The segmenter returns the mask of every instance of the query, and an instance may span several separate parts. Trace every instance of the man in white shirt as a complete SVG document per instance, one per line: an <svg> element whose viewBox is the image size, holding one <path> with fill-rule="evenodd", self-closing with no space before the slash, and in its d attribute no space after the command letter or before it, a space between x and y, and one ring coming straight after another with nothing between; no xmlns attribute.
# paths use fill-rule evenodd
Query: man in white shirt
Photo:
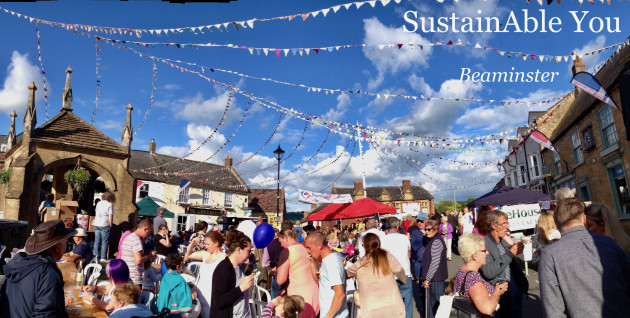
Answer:
<svg viewBox="0 0 630 318"><path fill-rule="evenodd" d="M365 249L363 245L363 239L365 235L365 234L370 233L376 234L382 242L385 235L381 230L379 230L377 221L374 219L369 219L365 224L366 231L361 234L358 244L359 257L361 258L365 256Z"/></svg>
<svg viewBox="0 0 630 318"><path fill-rule="evenodd" d="M322 264L320 269L319 292L320 318L344 318L349 316L346 301L346 272L340 256L329 248L326 243L326 236L319 231L315 231L308 235L305 241L305 246L310 256L315 260L321 259Z"/></svg>
<svg viewBox="0 0 630 318"><path fill-rule="evenodd" d="M462 229L462 234L472 233L473 232L474 224L473 217L472 213L469 212L468 208L464 208L462 217L461 221Z"/></svg>
<svg viewBox="0 0 630 318"><path fill-rule="evenodd" d="M410 265L411 249L411 244L409 238L399 232L400 224L401 223L399 219L395 217L389 217L387 221L388 230L386 235L381 239L381 247L393 255L400 264L404 270L407 278L406 282L401 282L397 281L400 293L403 299L405 306L406 318L413 318L413 303L412 278Z"/></svg>

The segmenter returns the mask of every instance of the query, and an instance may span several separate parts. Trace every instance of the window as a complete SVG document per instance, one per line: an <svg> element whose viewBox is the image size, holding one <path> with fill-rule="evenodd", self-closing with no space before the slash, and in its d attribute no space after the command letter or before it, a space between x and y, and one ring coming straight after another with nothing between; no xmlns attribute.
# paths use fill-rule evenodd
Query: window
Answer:
<svg viewBox="0 0 630 318"><path fill-rule="evenodd" d="M519 176L518 183L519 186L524 185L526 185L528 181L527 171L526 170L526 166L524 165L520 165L518 166L517 167L517 171Z"/></svg>
<svg viewBox="0 0 630 318"><path fill-rule="evenodd" d="M560 175L562 170L561 163L561 159L559 153L556 151L552 151L555 170L556 175Z"/></svg>
<svg viewBox="0 0 630 318"><path fill-rule="evenodd" d="M178 215L177 218L177 231L184 231L188 230L186 228L188 216L186 215Z"/></svg>
<svg viewBox="0 0 630 318"><path fill-rule="evenodd" d="M603 146L605 148L616 145L618 143L618 139L614 120L612 111L611 106L606 106L598 112L599 123L601 131Z"/></svg>
<svg viewBox="0 0 630 318"><path fill-rule="evenodd" d="M582 164L584 161L583 151L582 151L580 138L578 133L579 132L575 131L571 134L570 138L573 155L574 163L575 166Z"/></svg>
<svg viewBox="0 0 630 318"><path fill-rule="evenodd" d="M233 201L234 197L233 193L225 193L224 207L229 208L233 207Z"/></svg>
<svg viewBox="0 0 630 318"><path fill-rule="evenodd" d="M179 193L178 203L189 203L190 195L190 187L186 187L182 189L181 189Z"/></svg>
<svg viewBox="0 0 630 318"><path fill-rule="evenodd" d="M207 206L211 205L211 190L209 189L203 189L202 192L202 205Z"/></svg>
<svg viewBox="0 0 630 318"><path fill-rule="evenodd" d="M6 144L2 144L1 146L0 144L0 152L6 152L7 145Z"/></svg>
<svg viewBox="0 0 630 318"><path fill-rule="evenodd" d="M149 184L144 183L144 184L141 185L139 191L139 198L141 199L149 195Z"/></svg>
<svg viewBox="0 0 630 318"><path fill-rule="evenodd" d="M517 172L515 169L512 173L512 187L517 187L518 185L518 181Z"/></svg>
<svg viewBox="0 0 630 318"><path fill-rule="evenodd" d="M506 176L505 179L505 185L507 186L511 186L511 180L510 176Z"/></svg>
<svg viewBox="0 0 630 318"><path fill-rule="evenodd" d="M539 162L539 158L537 154L529 156L529 165L530 169L531 179L539 178L542 176L541 172L541 168Z"/></svg>

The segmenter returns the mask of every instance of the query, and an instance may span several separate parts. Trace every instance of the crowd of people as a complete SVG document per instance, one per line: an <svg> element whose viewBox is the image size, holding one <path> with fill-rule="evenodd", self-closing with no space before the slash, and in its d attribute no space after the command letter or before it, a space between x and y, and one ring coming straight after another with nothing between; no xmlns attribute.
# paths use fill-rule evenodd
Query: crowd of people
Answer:
<svg viewBox="0 0 630 318"><path fill-rule="evenodd" d="M343 226L338 225L323 229L312 225L301 226L286 219L276 230L274 240L267 246L256 249L249 236L233 228L222 232L202 220L192 229L184 252L177 250L162 211L152 220L142 219L133 230L122 233L116 259L107 260L98 245L93 253L85 239L85 230L67 229L60 220L41 223L29 238L23 251L17 254L4 268L7 279L0 294L3 317L68 317L64 305L63 278L55 262L61 259L86 265L93 259L107 262L106 270L107 284L103 286L83 286L83 299L113 317L150 317L166 310L171 317L251 317L250 294L260 271L266 274L257 284L269 289L271 296L260 317L350 317L349 295L363 317L413 317L417 309L421 317L432 318L440 308L440 296L454 293L470 299L480 314L519 318L523 316L523 295L527 294L529 285L516 257L523 252L524 244L510 236L508 214L483 206L475 215L467 210L403 218L368 219ZM595 203L588 206L574 198L562 198L560 191L556 209L542 212L534 237L535 261L538 267L542 307L545 317L621 317L630 313L630 239L607 206ZM447 263L453 259L454 249L465 264L454 273L449 273ZM182 273L189 261L200 262L194 280ZM103 221L109 221L107 204L111 198L104 197ZM71 252L64 253L70 236L77 245ZM164 269L152 267L156 259L164 259ZM414 281L420 286L414 309ZM109 230L101 228L101 243Z"/></svg>

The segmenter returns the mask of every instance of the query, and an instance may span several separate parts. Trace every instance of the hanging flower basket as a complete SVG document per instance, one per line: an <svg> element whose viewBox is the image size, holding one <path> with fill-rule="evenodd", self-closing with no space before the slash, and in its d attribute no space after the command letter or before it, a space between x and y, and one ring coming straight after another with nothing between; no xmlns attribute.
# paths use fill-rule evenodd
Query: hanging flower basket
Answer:
<svg viewBox="0 0 630 318"><path fill-rule="evenodd" d="M72 170L67 171L64 175L64 180L74 189L72 190L76 191L81 197L86 187L90 180L90 173L85 168L79 167Z"/></svg>
<svg viewBox="0 0 630 318"><path fill-rule="evenodd" d="M8 185L10 178L10 170L8 169L6 170L4 170L0 171L0 183L1 183L6 186Z"/></svg>

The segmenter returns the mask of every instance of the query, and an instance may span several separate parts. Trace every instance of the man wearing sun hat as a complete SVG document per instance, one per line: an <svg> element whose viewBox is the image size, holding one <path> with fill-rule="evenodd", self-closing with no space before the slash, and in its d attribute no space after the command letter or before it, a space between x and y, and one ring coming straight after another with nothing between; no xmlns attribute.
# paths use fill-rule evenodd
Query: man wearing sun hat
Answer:
<svg viewBox="0 0 630 318"><path fill-rule="evenodd" d="M61 258L67 261L74 262L79 265L79 262L83 262L84 265L91 262L94 257L94 253L85 239L86 239L87 235L84 228L76 228L77 233L73 237L74 241L77 245L71 252L65 253Z"/></svg>
<svg viewBox="0 0 630 318"><path fill-rule="evenodd" d="M35 228L33 234L27 239L24 251L19 253L3 268L7 279L3 299L0 299L0 306L4 318L57 317L68 317L64 304L63 276L56 263L63 255L68 239L78 233L73 229L67 229L61 220L55 220L42 223Z"/></svg>

